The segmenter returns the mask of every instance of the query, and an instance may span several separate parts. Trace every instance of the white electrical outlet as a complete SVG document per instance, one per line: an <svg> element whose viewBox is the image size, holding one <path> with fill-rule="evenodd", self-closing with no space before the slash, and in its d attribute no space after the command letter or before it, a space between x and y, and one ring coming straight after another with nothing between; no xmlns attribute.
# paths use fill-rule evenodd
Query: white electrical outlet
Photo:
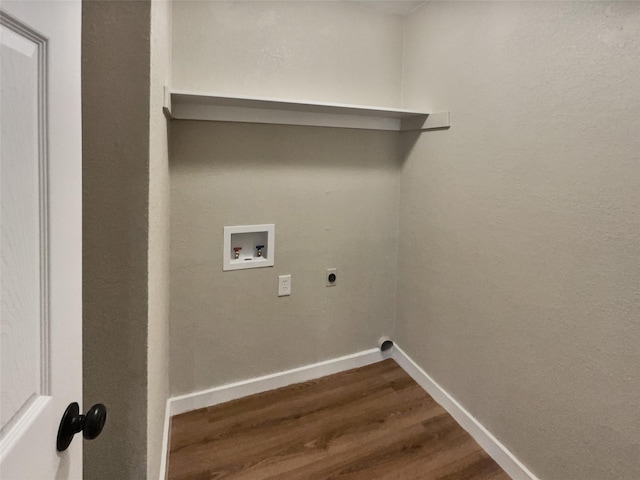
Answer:
<svg viewBox="0 0 640 480"><path fill-rule="evenodd" d="M291 274L287 275L280 275L278 283L278 296L287 296L291 295Z"/></svg>

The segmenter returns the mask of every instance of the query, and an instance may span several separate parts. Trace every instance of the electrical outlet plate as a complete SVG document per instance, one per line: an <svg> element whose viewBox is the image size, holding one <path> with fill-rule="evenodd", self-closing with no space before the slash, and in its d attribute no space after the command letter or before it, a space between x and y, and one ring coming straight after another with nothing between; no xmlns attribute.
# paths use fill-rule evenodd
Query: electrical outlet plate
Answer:
<svg viewBox="0 0 640 480"><path fill-rule="evenodd" d="M335 274L336 276L337 277L337 268L328 268L326 272L326 286L328 287L335 286L337 282L337 278L333 281L333 282L329 280L329 278L331 274Z"/></svg>
<svg viewBox="0 0 640 480"><path fill-rule="evenodd" d="M280 275L278 282L278 296L287 296L291 295L291 274L286 275Z"/></svg>

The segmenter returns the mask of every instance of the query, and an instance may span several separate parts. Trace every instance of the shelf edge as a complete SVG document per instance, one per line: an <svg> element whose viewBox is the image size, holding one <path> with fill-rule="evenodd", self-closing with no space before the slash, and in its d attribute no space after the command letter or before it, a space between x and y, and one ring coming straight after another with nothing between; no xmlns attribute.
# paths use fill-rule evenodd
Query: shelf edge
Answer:
<svg viewBox="0 0 640 480"><path fill-rule="evenodd" d="M406 132L445 129L450 127L450 112L427 113L408 110L356 105L306 102L289 100L216 95L172 90L165 86L164 95L164 111L168 118L179 120L195 120L324 127L360 129Z"/></svg>

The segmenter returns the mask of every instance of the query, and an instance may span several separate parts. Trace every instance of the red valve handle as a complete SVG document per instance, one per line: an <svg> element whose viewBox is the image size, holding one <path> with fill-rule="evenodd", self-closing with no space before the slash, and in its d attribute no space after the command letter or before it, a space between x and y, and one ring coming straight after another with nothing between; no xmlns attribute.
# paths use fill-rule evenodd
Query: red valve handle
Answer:
<svg viewBox="0 0 640 480"><path fill-rule="evenodd" d="M233 248L234 252L237 252L243 248L240 247L235 247Z"/></svg>

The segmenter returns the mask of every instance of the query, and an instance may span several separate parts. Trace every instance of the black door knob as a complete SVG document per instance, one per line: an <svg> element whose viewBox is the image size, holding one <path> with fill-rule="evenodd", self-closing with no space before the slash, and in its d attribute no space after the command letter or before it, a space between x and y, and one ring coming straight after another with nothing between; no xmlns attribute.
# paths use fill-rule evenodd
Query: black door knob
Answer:
<svg viewBox="0 0 640 480"><path fill-rule="evenodd" d="M85 439L91 440L97 437L102 431L105 423L107 415L106 407L102 404L93 405L88 411L86 415L80 414L78 403L73 402L66 409L61 420L57 437L57 451L65 451L69 446L75 434L82 431Z"/></svg>

